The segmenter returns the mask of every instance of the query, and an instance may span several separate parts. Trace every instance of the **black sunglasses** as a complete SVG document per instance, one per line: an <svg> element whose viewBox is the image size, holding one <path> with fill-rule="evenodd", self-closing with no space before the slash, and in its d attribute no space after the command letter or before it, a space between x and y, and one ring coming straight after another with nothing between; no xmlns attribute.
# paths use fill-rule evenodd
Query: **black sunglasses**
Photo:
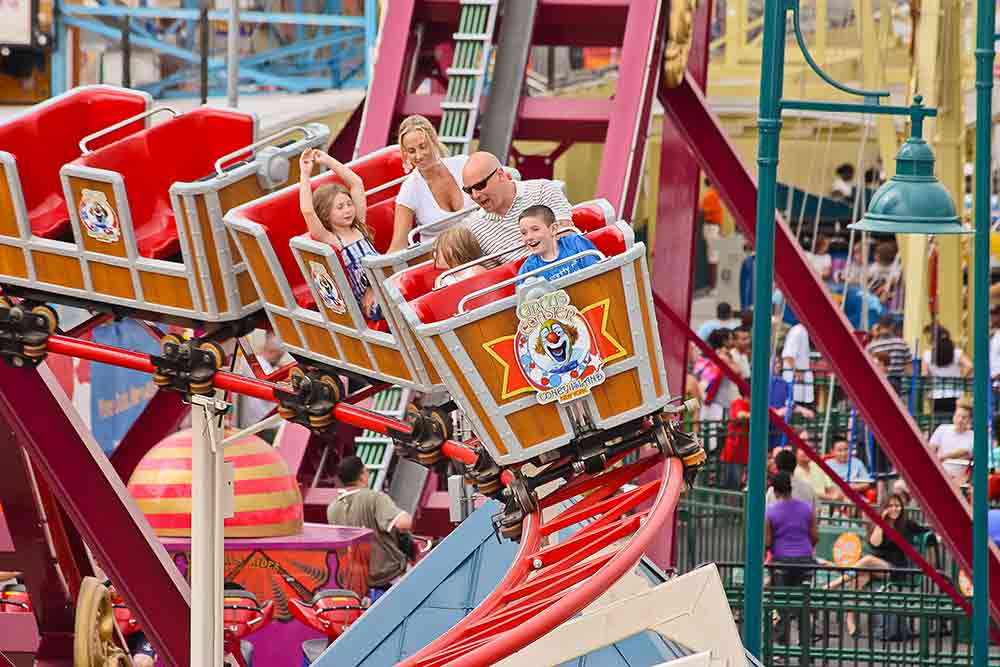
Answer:
<svg viewBox="0 0 1000 667"><path fill-rule="evenodd" d="M496 167L490 174L480 181L470 186L463 186L462 189L466 194L471 195L475 191L482 191L487 185L489 180L496 174L500 167Z"/></svg>

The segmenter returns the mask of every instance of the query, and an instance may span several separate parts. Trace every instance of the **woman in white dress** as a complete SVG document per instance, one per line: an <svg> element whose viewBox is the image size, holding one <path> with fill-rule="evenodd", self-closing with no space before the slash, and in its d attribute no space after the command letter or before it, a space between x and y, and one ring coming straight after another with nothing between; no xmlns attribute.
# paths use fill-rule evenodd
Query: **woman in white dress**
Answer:
<svg viewBox="0 0 1000 667"><path fill-rule="evenodd" d="M448 156L447 149L441 142L433 126L424 116L414 115L406 118L399 126L398 141L402 154L404 169L411 173L404 181L396 198L393 238L388 252L395 252L408 247L408 235L413 227L429 225L475 204L461 188L461 172L469 156ZM421 235L421 241L431 241L445 228L426 230Z"/></svg>

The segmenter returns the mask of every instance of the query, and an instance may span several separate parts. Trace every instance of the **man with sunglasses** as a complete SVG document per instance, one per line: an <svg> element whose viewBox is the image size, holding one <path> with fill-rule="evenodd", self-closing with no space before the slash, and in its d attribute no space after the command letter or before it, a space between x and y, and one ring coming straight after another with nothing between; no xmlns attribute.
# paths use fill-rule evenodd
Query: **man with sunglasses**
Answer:
<svg viewBox="0 0 1000 667"><path fill-rule="evenodd" d="M478 152L471 155L462 171L463 189L481 209L471 215L468 224L479 241L484 253L490 254L516 247L522 247L518 253L512 253L511 259L528 254L523 246L518 221L522 212L531 206L544 205L554 212L557 226L569 225L572 221L571 207L562 190L555 182L544 179L514 181L501 165L496 156L487 152Z"/></svg>

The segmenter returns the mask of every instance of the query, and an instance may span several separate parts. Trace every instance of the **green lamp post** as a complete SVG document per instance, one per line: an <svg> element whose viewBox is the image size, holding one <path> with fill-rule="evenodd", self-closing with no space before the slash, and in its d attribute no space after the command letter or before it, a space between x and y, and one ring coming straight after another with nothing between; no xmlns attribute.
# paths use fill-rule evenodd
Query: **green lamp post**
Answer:
<svg viewBox="0 0 1000 667"><path fill-rule="evenodd" d="M890 92L858 90L836 81L823 71L809 53L801 31L798 0L765 0L759 109L757 229L754 280L754 305L770 303L773 280L775 196L782 110L786 109L910 116L912 135L897 153L897 174L876 192L863 219L851 227L862 231L929 234L969 233L961 223L950 195L934 175L934 154L922 137L923 118L936 116L936 109L926 108L918 95L909 107L879 104ZM754 307L751 376L751 404L746 527L745 587L743 639L747 651L761 658L764 502L767 451L770 362L770 309ZM987 120L977 124L977 193L989 192L989 109L992 81L994 9L990 0L978 0L980 20L977 42L977 117ZM986 563L986 481L985 464L975 468L974 611L974 644L975 666L986 665L988 621ZM796 41L806 62L821 79L842 92L864 98L862 103L815 102L782 99L787 17L790 11ZM980 269L976 277L975 353L976 359L976 405L985 406L989 388L987 308L988 276ZM989 197L978 196L976 207L976 267L988 266L989 240ZM976 410L974 459L985 463L987 455L986 410Z"/></svg>

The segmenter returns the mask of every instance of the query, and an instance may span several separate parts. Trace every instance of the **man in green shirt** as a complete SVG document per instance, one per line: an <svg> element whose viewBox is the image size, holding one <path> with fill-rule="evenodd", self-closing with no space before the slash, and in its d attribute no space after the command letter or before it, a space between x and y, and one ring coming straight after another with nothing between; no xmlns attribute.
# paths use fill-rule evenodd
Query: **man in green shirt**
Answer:
<svg viewBox="0 0 1000 667"><path fill-rule="evenodd" d="M327 510L328 524L368 528L374 531L368 577L369 589L386 589L406 571L407 558L398 544L398 534L411 532L412 526L412 516L397 507L385 492L369 489L369 472L360 458L356 456L348 456L339 463L337 475L346 488Z"/></svg>

